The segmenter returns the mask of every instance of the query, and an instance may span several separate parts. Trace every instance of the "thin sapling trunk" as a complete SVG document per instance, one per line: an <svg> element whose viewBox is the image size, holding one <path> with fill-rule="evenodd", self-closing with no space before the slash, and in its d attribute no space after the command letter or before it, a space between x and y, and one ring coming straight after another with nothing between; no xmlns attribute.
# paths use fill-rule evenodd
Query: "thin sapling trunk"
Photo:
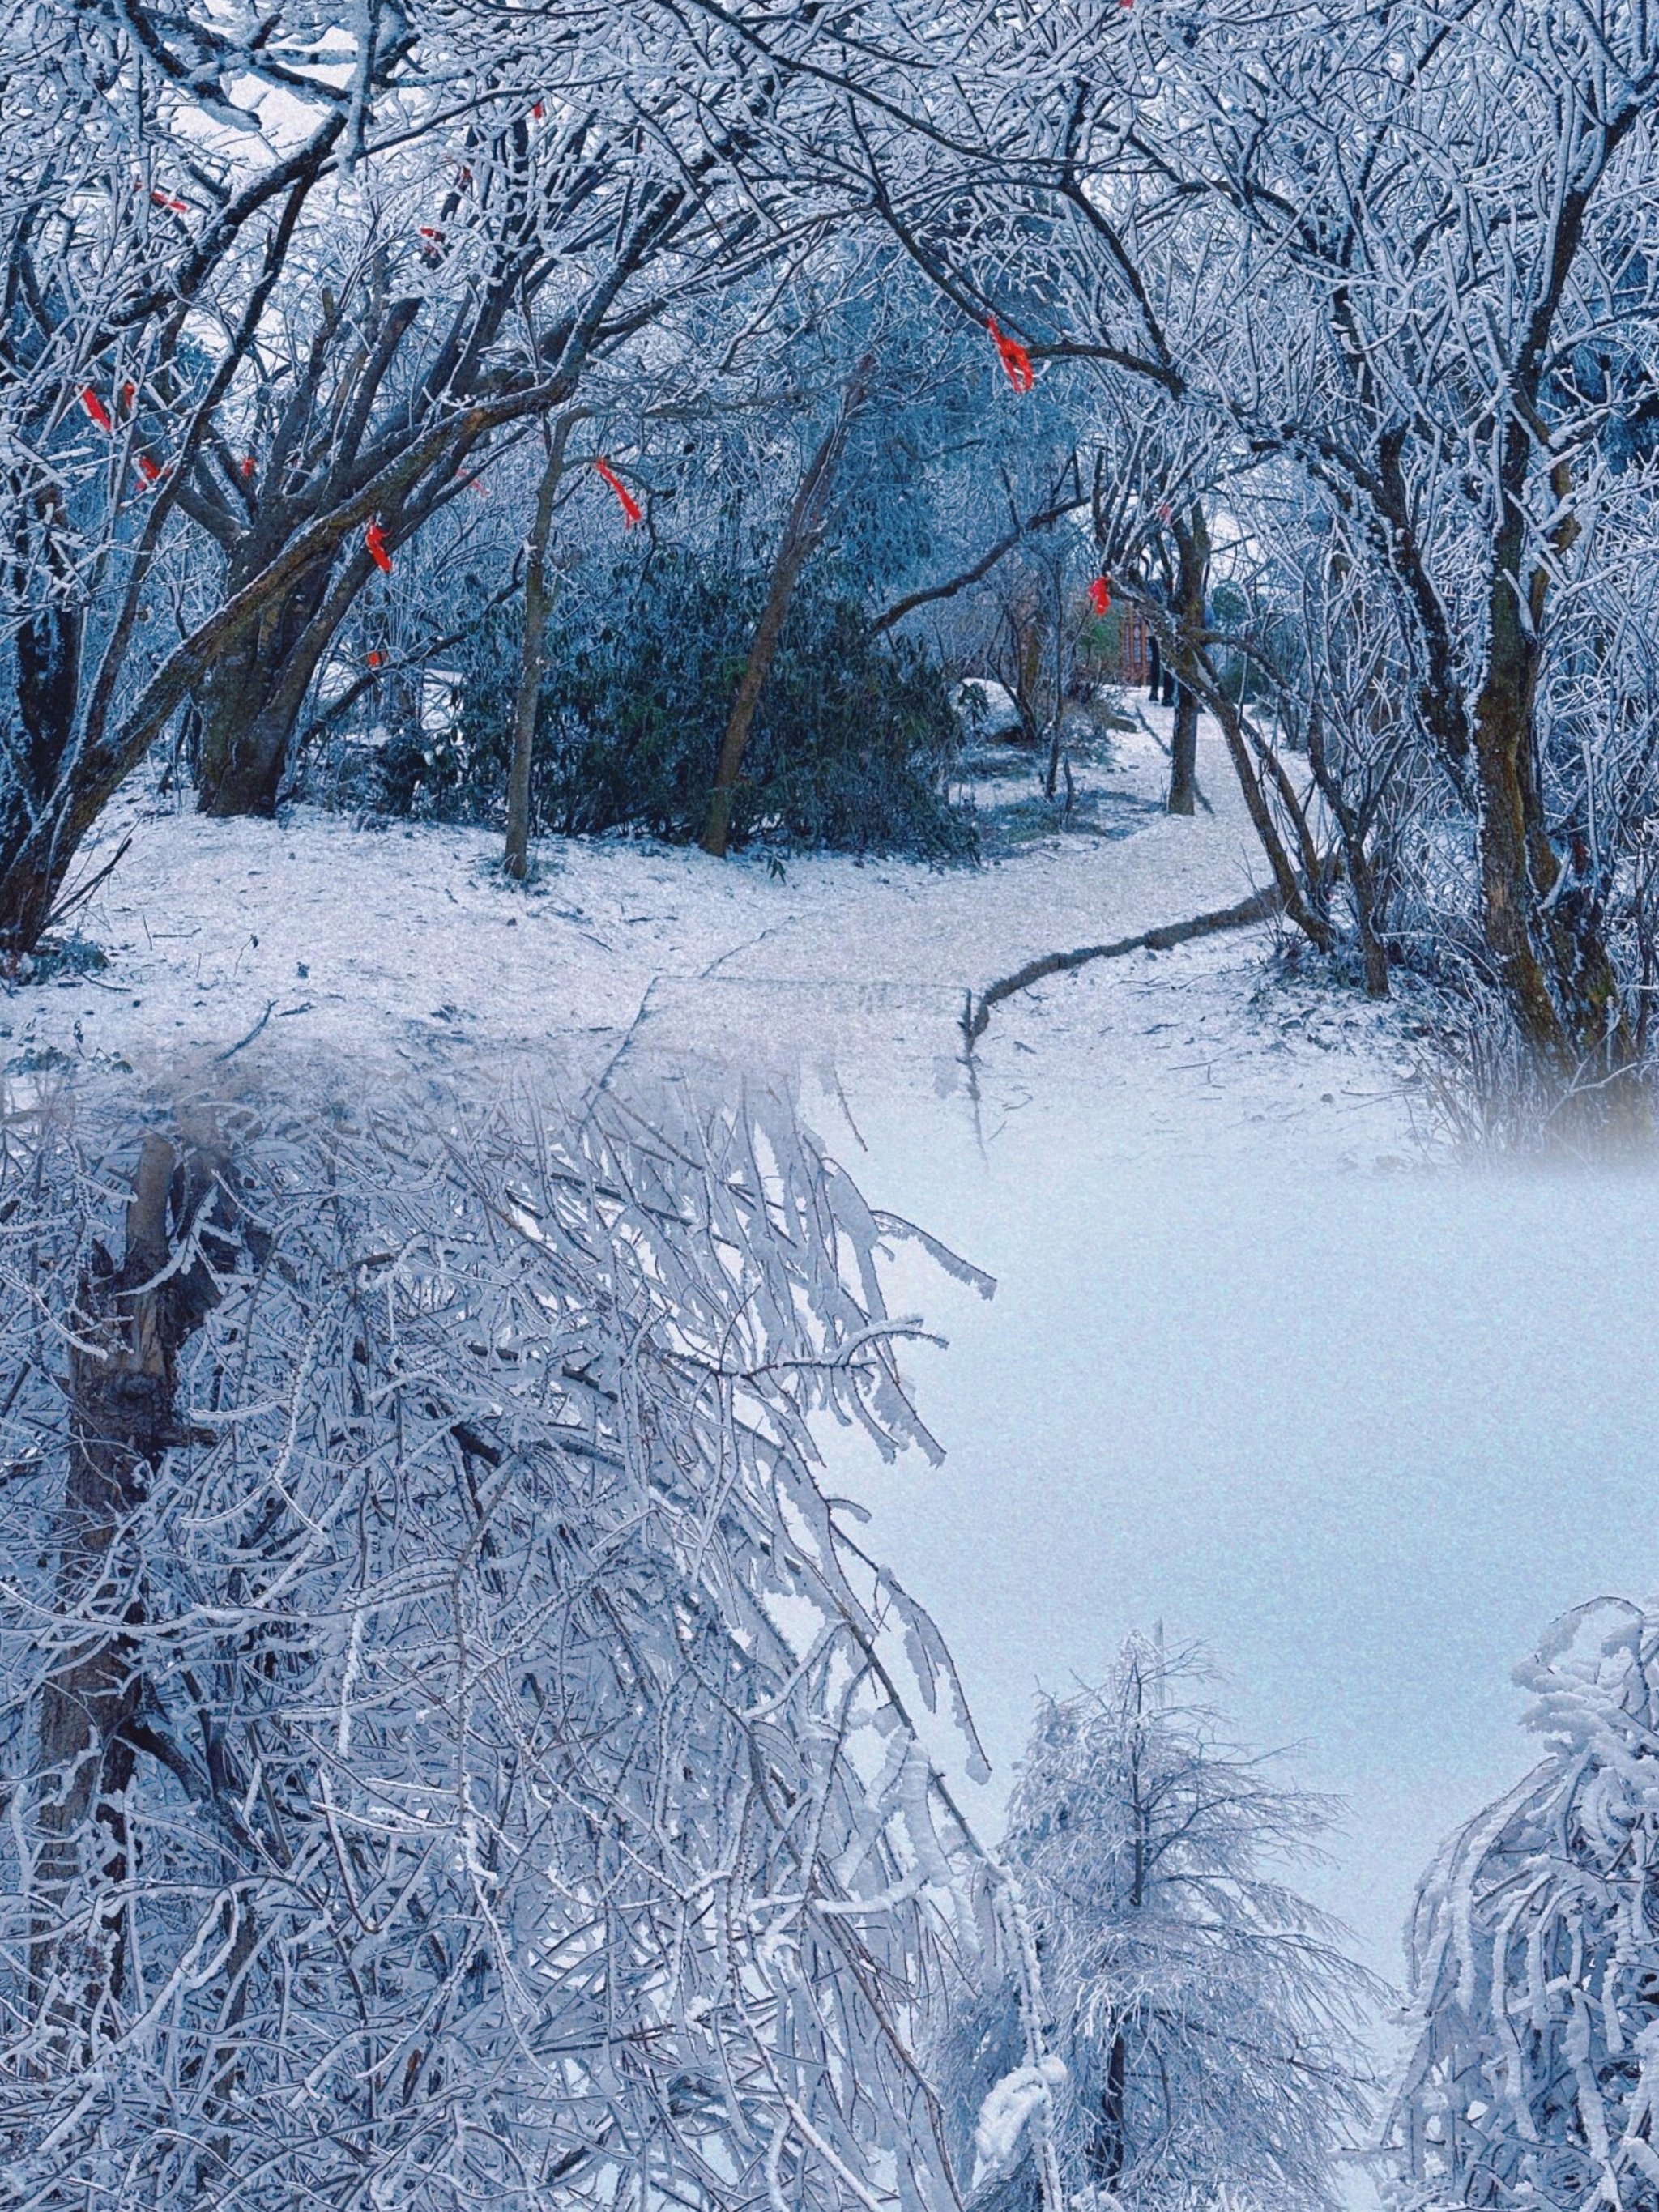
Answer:
<svg viewBox="0 0 1659 2212"><path fill-rule="evenodd" d="M1194 678L1196 658L1203 644L1210 543L1201 506L1194 501L1189 519L1178 520L1172 526L1178 556L1175 614L1177 630L1176 657L1177 679L1171 745L1171 770L1166 811L1172 814L1190 817L1195 814L1197 794L1197 747L1200 702Z"/></svg>
<svg viewBox="0 0 1659 2212"><path fill-rule="evenodd" d="M527 551L522 642L512 730L512 750L507 789L504 872L514 880L523 882L527 875L535 728L541 684L543 641L550 606L547 573L547 555L555 506L569 433L579 416L574 412L561 416L550 438Z"/></svg>
<svg viewBox="0 0 1659 2212"><path fill-rule="evenodd" d="M732 811L756 712L801 571L821 540L836 476L850 429L867 391L873 362L867 356L859 365L846 390L835 420L813 455L793 501L773 566L766 600L739 683L718 757L702 848L714 857L725 858L729 844Z"/></svg>

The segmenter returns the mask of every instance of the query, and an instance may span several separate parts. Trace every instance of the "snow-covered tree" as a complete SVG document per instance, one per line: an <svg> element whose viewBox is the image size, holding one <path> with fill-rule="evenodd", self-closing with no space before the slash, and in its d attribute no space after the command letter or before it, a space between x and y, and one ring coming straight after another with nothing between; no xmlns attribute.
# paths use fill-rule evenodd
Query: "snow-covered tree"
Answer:
<svg viewBox="0 0 1659 2212"><path fill-rule="evenodd" d="M53 914L79 840L155 733L142 713L136 732L128 719L145 679L166 654L150 643L185 605L165 568L183 471L195 465L217 401L247 361L306 202L407 52L400 11L372 7L363 16L362 62L347 88L307 7L248 15L212 8L20 6L0 16L0 247L9 273L0 310L0 537L5 574L0 611L0 949L28 952ZM280 106L283 126L267 137L261 118L266 102Z"/></svg>
<svg viewBox="0 0 1659 2212"><path fill-rule="evenodd" d="M1475 988L1496 987L1539 1073L1617 1103L1648 1033L1642 1004L1654 957L1644 847L1656 799L1652 451L1659 251L1651 182L1659 108L1659 27L1638 0L1483 0L1467 5L1207 0L1195 7L1031 0L975 12L866 0L827 22L806 10L766 35L805 77L839 76L860 125L799 163L881 212L949 307L1019 342L1039 382L1070 374L1095 386L1103 418L1156 424L1161 441L1202 459L1100 544L1116 582L1139 595L1189 688L1204 691L1222 724L1285 911L1322 950L1334 945L1324 895L1335 843L1360 856L1372 986L1380 975L1371 835L1377 764L1431 771L1437 806L1419 817L1415 907L1397 933L1453 951ZM1159 529L1194 582L1202 570L1199 501L1249 514L1249 536L1267 540L1287 470L1328 514L1367 570L1354 667L1386 666L1390 697L1361 703L1354 742L1327 744L1322 777L1289 762L1265 717L1232 717L1207 659L1200 592L1155 590ZM1338 840L1318 836L1309 793L1339 782L1347 820Z"/></svg>
<svg viewBox="0 0 1659 2212"><path fill-rule="evenodd" d="M1408 1932L1409 2045L1380 2139L1402 2203L1582 2209L1600 2203L1627 2212L1659 2204L1659 1607L1601 1598L1565 1615L1516 1678L1534 1697L1524 1723L1546 1741L1546 1756L1521 1783L1472 1817L1447 1841L1420 1884Z"/></svg>
<svg viewBox="0 0 1659 2212"><path fill-rule="evenodd" d="M143 1115L106 1096L8 1121L0 1262L4 1486L0 1493L0 2160L9 2201L42 2208L346 2204L450 2212L463 2205L945 2211L955 2202L938 2106L917 2058L927 2019L976 1954L987 1888L909 1721L905 1697L957 1694L933 1625L866 1554L816 1477L815 1414L860 1423L884 1451L927 1440L901 1389L874 1255L905 1225L871 1212L775 1101L702 1108L672 1092L557 1112L513 1094L485 1105L283 1099L293 1083Z"/></svg>
<svg viewBox="0 0 1659 2212"><path fill-rule="evenodd" d="M1038 1954L1054 2054L1070 2077L1066 2089L1023 2067L1012 1994L992 1992L952 2023L948 2057L958 2126L975 2127L981 2189L1030 2195L1031 2164L1017 2157L1021 2119L1047 2124L1068 2197L1159 2212L1231 2197L1256 2206L1324 2206L1336 2201L1336 2153L1365 2106L1358 2027L1376 1989L1341 1948L1342 1932L1280 1879L1287 1859L1309 1853L1332 1818L1328 1802L1279 1784L1263 1765L1222 1741L1211 1711L1172 1700L1201 1670L1192 1654L1169 1659L1154 1642L1131 1638L1103 1686L1042 1703L1011 1804L1001 1857L1019 1891Z"/></svg>

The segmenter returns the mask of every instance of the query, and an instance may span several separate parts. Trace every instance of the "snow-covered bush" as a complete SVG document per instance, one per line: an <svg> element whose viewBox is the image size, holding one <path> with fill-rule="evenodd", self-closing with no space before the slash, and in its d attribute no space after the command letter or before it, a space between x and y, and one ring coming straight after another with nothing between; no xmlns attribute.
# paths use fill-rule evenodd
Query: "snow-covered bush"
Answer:
<svg viewBox="0 0 1659 2212"><path fill-rule="evenodd" d="M592 599L574 588L547 635L532 788L532 820L539 830L571 836L629 827L677 842L697 838L706 821L717 752L765 592L765 576L674 552L617 568ZM872 634L862 610L811 571L796 592L756 716L732 816L733 842L763 841L788 848L896 852L941 861L973 855L972 818L948 805L942 786L963 739L945 675L915 644ZM457 743L432 754L420 797L434 811L493 820L506 792L513 675L509 657L487 629L470 656Z"/></svg>
<svg viewBox="0 0 1659 2212"><path fill-rule="evenodd" d="M1281 1787L1218 1739L1213 1715L1169 1698L1195 1667L1131 1638L1103 1686L1042 1704L1012 1799L1002 1854L1036 1943L1054 2053L1069 2077L1069 2090L1022 2067L1016 1989L991 1985L954 2020L943 2063L951 2084L957 2126L977 2130L979 2180L1013 2206L1034 2197L1033 2161L1016 2162L1019 2123L1034 2118L1051 2135L1066 2197L1161 2212L1236 2197L1255 2206L1328 2206L1338 2193L1334 2162L1345 2130L1364 2109L1357 2026L1370 1991L1368 1978L1338 1948L1340 1932L1277 1879L1275 1863L1308 1850L1330 1819L1325 1802Z"/></svg>
<svg viewBox="0 0 1659 2212"><path fill-rule="evenodd" d="M510 1091L491 1104L288 1103L270 1091L161 1114L88 1098L9 1119L0 1174L0 2161L10 2201L40 2207L500 2206L946 2207L952 2200L912 2045L978 1941L974 1867L909 1727L886 1633L902 1626L928 1700L950 1668L931 1624L860 1552L817 1480L810 1418L827 1407L891 1451L927 1440L901 1388L873 1258L903 1226L872 1212L774 1100L699 1109L675 1093L563 1115Z"/></svg>
<svg viewBox="0 0 1659 2212"><path fill-rule="evenodd" d="M1534 1697L1524 1723L1545 1739L1546 1756L1522 1782L1467 1822L1445 1844L1419 1887L1409 1932L1409 2045L1381 2137L1400 2200L1406 2204L1574 2209L1603 2204L1632 2212L1659 2199L1659 1609L1604 1598L1568 1613L1516 1677Z"/></svg>

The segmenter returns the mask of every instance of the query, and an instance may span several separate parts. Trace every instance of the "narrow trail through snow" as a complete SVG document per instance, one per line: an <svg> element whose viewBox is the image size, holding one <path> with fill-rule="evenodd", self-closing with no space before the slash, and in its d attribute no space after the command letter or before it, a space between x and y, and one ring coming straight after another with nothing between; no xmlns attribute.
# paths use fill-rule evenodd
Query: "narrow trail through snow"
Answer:
<svg viewBox="0 0 1659 2212"><path fill-rule="evenodd" d="M543 877L528 896L500 878L496 839L479 831L393 825L375 834L306 809L277 823L223 822L131 804L84 862L90 876L130 830L133 844L79 920L110 957L106 969L14 993L0 1010L0 1046L11 1066L110 1054L146 1072L213 1061L257 1027L261 1054L312 1046L372 1066L456 1071L501 1054L553 1055L580 1081L635 1053L805 1071L839 1093L855 1119L887 1099L939 1100L945 1116L984 1137L1044 1093L1097 1099L1130 1151L1253 1142L1363 1164L1409 1152L1413 1049L1401 1019L1330 987L1263 988L1265 929L1061 977L1004 1006L967 1069L960 1025L965 996L1036 956L1142 930L1239 901L1261 882L1261 861L1218 740L1206 732L1200 770L1215 812L1175 821L1155 810L1166 768L1158 744L1144 735L1121 740L1110 791L1146 811L1129 835L1057 840L975 871L813 856L775 873L763 855L720 864L696 851L548 840L538 851Z"/></svg>

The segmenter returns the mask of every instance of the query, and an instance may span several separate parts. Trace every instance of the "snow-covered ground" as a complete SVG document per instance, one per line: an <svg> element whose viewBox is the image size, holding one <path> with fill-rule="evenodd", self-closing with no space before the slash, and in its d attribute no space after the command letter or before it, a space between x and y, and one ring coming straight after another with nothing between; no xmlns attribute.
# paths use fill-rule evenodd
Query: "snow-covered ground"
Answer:
<svg viewBox="0 0 1659 2212"><path fill-rule="evenodd" d="M1649 1176L1480 1175L1427 1161L1417 1024L1310 974L1286 977L1266 927L1092 965L1000 1006L969 1067L959 1026L964 997L1032 957L1237 902L1260 867L1219 745L1206 732L1200 771L1214 813L1175 822L1153 809L1165 764L1152 738L1124 738L1108 785L1128 832L1039 845L976 872L818 858L787 866L609 843L545 845L530 894L502 884L491 836L428 828L370 832L303 810L281 823L215 823L133 800L86 866L99 867L129 830L132 845L80 918L108 967L5 997L0 1043L12 1067L107 1054L163 1078L204 1069L263 1023L247 1056L319 1049L380 1069L453 1077L524 1052L589 1079L655 1052L732 1068L800 1066L817 1122L874 1199L917 1218L1000 1277L990 1307L927 1268L894 1287L953 1340L913 1355L924 1409L950 1454L943 1471L848 1469L876 1513L872 1541L940 1616L999 1768L986 1819L1019 1747L1033 1687L1098 1674L1131 1626L1212 1642L1230 1675L1220 1698L1255 1742L1304 1742L1298 1774L1350 1801L1350 1829L1318 1891L1357 1925L1369 1958L1392 1972L1412 1882L1442 1834L1528 1763L1507 1673L1556 1612L1604 1588L1659 1587L1650 1474L1659 1449L1659 1193Z"/></svg>
<svg viewBox="0 0 1659 2212"><path fill-rule="evenodd" d="M501 881L493 836L428 827L358 830L345 818L299 809L282 823L216 823L131 800L82 862L94 873L129 833L132 846L76 919L110 958L106 969L15 992L0 1006L0 1044L13 1067L50 1055L117 1054L147 1070L208 1062L265 1024L249 1051L313 1045L376 1063L434 1070L506 1051L551 1054L586 1076L626 1053L656 1052L834 1073L850 1109L899 1096L985 1134L1039 1097L1082 1093L1097 1102L1126 1146L1282 1150L1289 1131L1304 1155L1367 1164L1409 1151L1416 1051L1405 1018L1324 985L1294 988L1268 977L1269 930L1257 927L1170 952L1095 963L1004 1004L967 1067L960 1026L964 998L1036 955L1115 938L1239 900L1260 878L1261 862L1218 740L1204 744L1201 775L1215 812L1181 822L1156 811L1165 763L1152 738L1121 738L1117 767L1101 781L1124 807L1132 834L1054 840L974 871L828 857L791 861L780 876L763 854L720 864L696 852L550 840L539 849L540 880L529 896Z"/></svg>

